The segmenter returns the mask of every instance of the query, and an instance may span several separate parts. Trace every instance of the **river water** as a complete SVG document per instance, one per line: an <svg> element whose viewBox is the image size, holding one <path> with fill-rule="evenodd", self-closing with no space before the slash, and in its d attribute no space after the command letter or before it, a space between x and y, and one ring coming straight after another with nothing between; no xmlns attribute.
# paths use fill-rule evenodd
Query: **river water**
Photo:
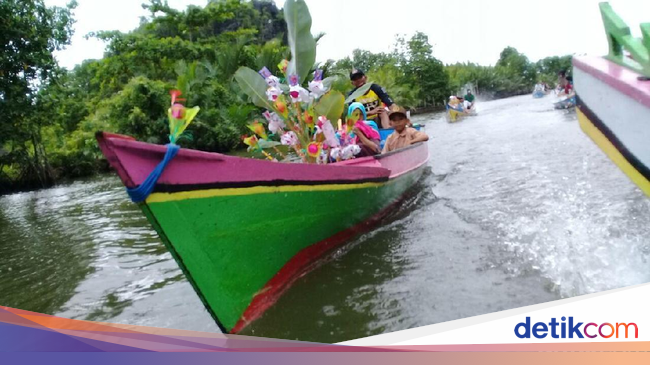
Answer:
<svg viewBox="0 0 650 365"><path fill-rule="evenodd" d="M375 228L328 256L319 268L300 279L262 318L242 334L325 342L336 342L622 287L650 281L650 202L580 130L574 112L553 110L551 96L539 100L526 96L479 103L479 115L449 125L440 113L414 117L415 121L426 123L431 155L429 171L402 206ZM219 331L187 281L136 205L130 202L117 176L109 175L38 191L0 197L0 305L77 319L204 331Z"/></svg>

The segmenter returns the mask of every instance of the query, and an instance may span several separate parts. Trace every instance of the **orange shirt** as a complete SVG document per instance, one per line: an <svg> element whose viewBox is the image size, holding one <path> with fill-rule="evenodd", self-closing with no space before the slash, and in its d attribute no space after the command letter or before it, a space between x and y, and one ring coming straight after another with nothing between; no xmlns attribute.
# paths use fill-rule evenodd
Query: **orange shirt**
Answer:
<svg viewBox="0 0 650 365"><path fill-rule="evenodd" d="M424 132L417 131L415 128L407 127L400 133L396 131L391 134L387 139L384 146L382 153L384 153L392 151L409 146L410 146L411 141L421 136L427 136Z"/></svg>

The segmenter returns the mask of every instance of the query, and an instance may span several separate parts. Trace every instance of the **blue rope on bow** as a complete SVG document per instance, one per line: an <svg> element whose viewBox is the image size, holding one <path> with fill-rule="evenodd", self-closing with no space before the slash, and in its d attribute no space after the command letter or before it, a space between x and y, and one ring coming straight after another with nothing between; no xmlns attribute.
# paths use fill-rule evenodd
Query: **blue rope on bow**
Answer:
<svg viewBox="0 0 650 365"><path fill-rule="evenodd" d="M136 188L126 188L127 192L133 202L138 203L143 201L152 193L158 179L159 179L167 165L176 155L180 148L177 144L166 144L167 150L163 159L149 175L143 183Z"/></svg>

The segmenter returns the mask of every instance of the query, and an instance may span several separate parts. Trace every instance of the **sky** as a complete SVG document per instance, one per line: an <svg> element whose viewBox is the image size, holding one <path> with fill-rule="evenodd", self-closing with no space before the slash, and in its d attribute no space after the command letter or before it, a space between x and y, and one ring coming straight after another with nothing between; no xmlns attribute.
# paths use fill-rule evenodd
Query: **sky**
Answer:
<svg viewBox="0 0 650 365"><path fill-rule="evenodd" d="M388 52L392 50L396 33L409 37L419 30L428 35L435 56L446 64L467 61L487 65L495 64L503 47L513 46L533 61L549 56L572 54L605 55L608 49L598 5L600 0L482 0L442 1L434 0L306 0L312 17L312 33L325 32L318 46L317 61L335 60L350 56L353 50L358 48L375 52ZM77 0L78 6L74 12L76 21L71 45L55 54L61 66L71 68L85 59L97 59L103 56L105 44L99 40L83 38L90 32L104 30L130 31L139 25L140 17L150 15L140 5L146 0ZM650 21L650 0L609 0L610 4L630 27L634 36L640 37L639 24ZM168 0L169 5L181 10L192 4L204 6L208 0ZM47 5L63 6L68 0L44 0ZM278 7L282 7L284 0L275 0Z"/></svg>

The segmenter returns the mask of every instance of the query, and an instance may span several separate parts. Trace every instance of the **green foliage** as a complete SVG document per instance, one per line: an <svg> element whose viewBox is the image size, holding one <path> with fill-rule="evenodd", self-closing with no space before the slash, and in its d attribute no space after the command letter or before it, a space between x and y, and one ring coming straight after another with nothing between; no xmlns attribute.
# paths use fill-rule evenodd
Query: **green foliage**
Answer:
<svg viewBox="0 0 650 365"><path fill-rule="evenodd" d="M72 11L77 4L73 1L66 8L56 7L47 7L42 0L3 0L0 4L0 42L2 49L0 53L0 114L2 118L0 125L0 147L4 152L0 157L0 171L13 171L7 179L16 180L30 186L38 185L45 186L53 181L42 139L42 128L51 121L43 115L45 102L38 104L38 85L43 85L58 77L59 71L52 52L62 49L69 42L72 32Z"/></svg>
<svg viewBox="0 0 650 365"><path fill-rule="evenodd" d="M320 115L326 116L329 121L335 124L344 112L345 102L343 94L335 90L331 90L323 95L314 106L314 110Z"/></svg>
<svg viewBox="0 0 650 365"><path fill-rule="evenodd" d="M562 70L571 70L571 56L549 57L532 63L522 54L512 47L508 47L502 51L500 58L495 67L483 66L469 63L465 64L458 64L446 66L451 78L450 87L455 92L464 93L463 86L472 85L485 98L499 98L530 93L536 82L545 82L553 87L557 79L557 73Z"/></svg>
<svg viewBox="0 0 650 365"><path fill-rule="evenodd" d="M370 81L383 86L399 105L413 108L442 102L450 92L449 76L442 62L433 56L433 49L424 33L418 32L408 40L397 36L394 49L391 53L374 53L358 49L353 51L352 58L348 57L328 65L332 72L343 74L347 78L352 68L359 68L364 70Z"/></svg>
<svg viewBox="0 0 650 365"><path fill-rule="evenodd" d="M275 110L273 106L266 96L266 91L268 87L264 79L255 71L247 67L241 67L235 74L235 78L243 92L247 94L255 105L261 108L265 108L271 110Z"/></svg>
<svg viewBox="0 0 650 365"><path fill-rule="evenodd" d="M137 139L153 143L167 143L166 137L169 133L167 126L167 110L169 106L169 91L172 86L162 81L152 80L141 76L134 78L118 93L110 99L103 103L102 107L107 109L107 113L102 116L104 125L113 126L120 133L131 135Z"/></svg>
<svg viewBox="0 0 650 365"><path fill-rule="evenodd" d="M292 57L289 63L287 71L287 75L295 74L298 75L300 85L305 81L315 62L316 56L316 41L311 33L311 16L304 0L287 0L284 7L284 13L287 24L288 38L288 43Z"/></svg>
<svg viewBox="0 0 650 365"><path fill-rule="evenodd" d="M387 90L389 90L391 96L396 103L407 108L416 108L420 103L420 86L405 84L400 81L405 79L405 75L398 67L393 64L386 64L369 72L368 77L370 82L379 84Z"/></svg>
<svg viewBox="0 0 650 365"><path fill-rule="evenodd" d="M543 81L553 85L558 71L571 68L571 56L551 57L532 63L513 48L505 48L495 68L470 64L443 65L434 55L434 50L425 34L417 33L409 39L398 37L391 52L383 53L355 50L350 58L314 65L315 45L322 34L314 36L296 31L312 23L303 0L290 0L283 11L272 2L260 0L212 0L205 7L191 6L183 10L171 9L164 0L150 0L143 6L150 13L134 31L126 33L111 31L88 35L106 41L106 55L100 60L88 60L68 71L59 69L51 53L68 45L72 33L74 1L66 7L46 7L43 0L5 0L0 2L0 37L3 50L0 54L0 176L0 187L33 187L44 186L56 179L93 174L105 166L95 140L95 131L102 130L131 135L143 141L166 144L168 132L169 89L181 89L188 107L199 106L201 111L179 141L183 147L222 152L241 147L241 136L249 132L246 127L254 118L260 118L259 109L248 104L251 90L260 90L264 81L256 72L266 65L277 75L276 65L283 59L289 59L291 45L295 48L295 66L303 81L317 65L325 72L325 82L336 96L336 108L329 109L338 111L340 98L334 91L346 95L350 89L349 72L354 67L363 68L371 81L382 85L399 105L415 108L440 102L467 84L473 84L483 96L501 97L530 92L535 81ZM264 85L257 104L268 108ZM248 86L241 84L242 79L250 81ZM246 66L245 75L237 71Z"/></svg>

